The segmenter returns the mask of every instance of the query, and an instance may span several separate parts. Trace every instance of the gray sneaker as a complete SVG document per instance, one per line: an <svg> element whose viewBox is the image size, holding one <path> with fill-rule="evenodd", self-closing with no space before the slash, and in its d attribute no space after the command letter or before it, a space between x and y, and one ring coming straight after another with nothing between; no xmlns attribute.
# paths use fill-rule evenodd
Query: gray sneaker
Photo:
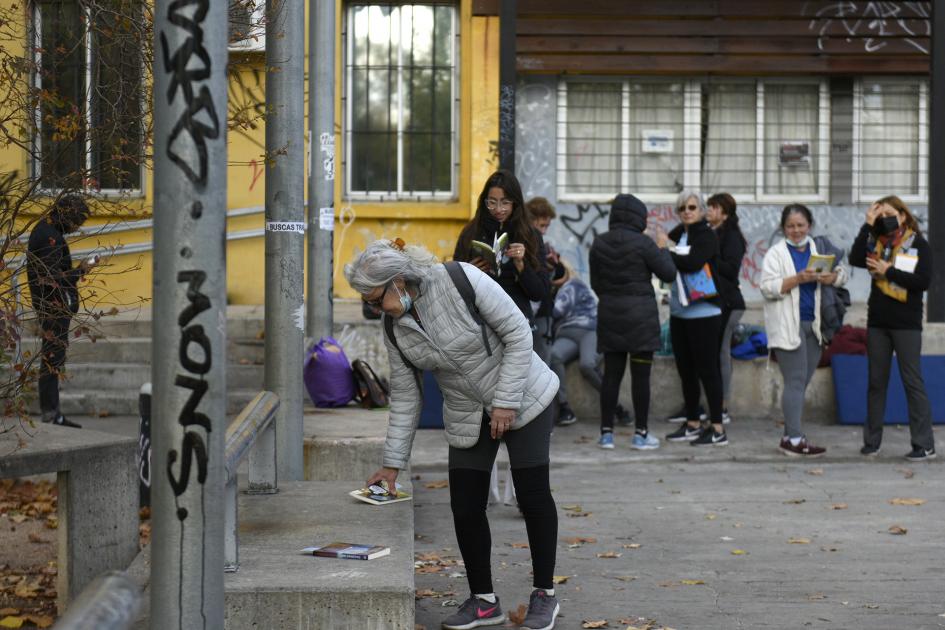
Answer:
<svg viewBox="0 0 945 630"><path fill-rule="evenodd" d="M442 627L446 630L466 630L482 626L498 625L505 621L505 616L501 609L498 596L493 604L472 595L461 604L457 612L450 616L442 622Z"/></svg>
<svg viewBox="0 0 945 630"><path fill-rule="evenodd" d="M549 595L542 589L535 589L531 595L528 610L524 621L520 627L523 630L550 630L554 627L556 618L560 610L560 606L557 599L553 595Z"/></svg>

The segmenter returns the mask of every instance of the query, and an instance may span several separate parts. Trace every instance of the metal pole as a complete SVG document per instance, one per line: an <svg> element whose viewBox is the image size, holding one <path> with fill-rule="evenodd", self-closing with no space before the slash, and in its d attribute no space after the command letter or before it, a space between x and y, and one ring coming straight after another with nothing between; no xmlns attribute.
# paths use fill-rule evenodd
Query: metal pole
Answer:
<svg viewBox="0 0 945 630"><path fill-rule="evenodd" d="M139 611L142 597L140 587L123 572L113 571L101 575L94 579L69 606L52 630L84 630L92 628L99 630L126 630L132 627Z"/></svg>
<svg viewBox="0 0 945 630"><path fill-rule="evenodd" d="M309 126L310 160L308 199L308 262L306 330L310 339L316 340L331 334L333 323L333 250L335 154L334 136L335 32L335 0L313 0L309 24Z"/></svg>
<svg viewBox="0 0 945 630"><path fill-rule="evenodd" d="M265 274L265 389L274 392L281 402L273 424L259 439L250 456L249 481L250 492L272 492L277 488L278 480L303 480L303 412L302 369L304 346L304 248L305 244L304 173L304 29L305 9L304 0L267 0L266 77L266 148L265 189L266 193Z"/></svg>
<svg viewBox="0 0 945 630"><path fill-rule="evenodd" d="M517 76L516 71L516 28L517 0L503 0L501 4L500 17L500 54L499 67L500 83L499 106L499 156L500 168L513 172L515 168L515 109Z"/></svg>
<svg viewBox="0 0 945 630"><path fill-rule="evenodd" d="M931 100L929 109L930 115L929 169L928 240L933 251L934 268L939 271L934 273L928 294L927 307L927 318L929 322L945 322L945 274L941 271L945 262L945 207L945 180L942 176L945 171L945 11L939 2L931 2L932 29L930 63L930 84Z"/></svg>
<svg viewBox="0 0 945 630"><path fill-rule="evenodd" d="M153 409L152 426L152 530L150 627L155 630L224 629L224 589L223 585L224 439L226 427L226 233L227 149L226 145L228 12L226 2L155 0L154 113L154 234L152 356Z"/></svg>

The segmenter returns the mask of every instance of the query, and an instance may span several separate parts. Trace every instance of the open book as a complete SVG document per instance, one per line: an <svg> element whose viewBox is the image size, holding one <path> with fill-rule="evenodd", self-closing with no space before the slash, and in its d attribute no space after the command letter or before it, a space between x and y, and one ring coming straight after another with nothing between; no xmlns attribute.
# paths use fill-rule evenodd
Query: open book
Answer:
<svg viewBox="0 0 945 630"><path fill-rule="evenodd" d="M302 553L323 557L347 559L369 560L387 555L391 552L390 548L378 545L371 545L341 542L333 542L327 545L302 548Z"/></svg>
<svg viewBox="0 0 945 630"><path fill-rule="evenodd" d="M480 257L487 261L494 269L498 269L504 251L508 244L508 232L495 236L492 245L474 239L471 244L471 257Z"/></svg>
<svg viewBox="0 0 945 630"><path fill-rule="evenodd" d="M409 500L413 497L410 494L403 491L401 485L397 482L395 491L393 493L378 485L374 485L349 492L349 495L357 499L373 505L383 505L396 502Z"/></svg>
<svg viewBox="0 0 945 630"><path fill-rule="evenodd" d="M807 267L808 270L812 270L818 273L829 273L834 267L835 256L832 254L828 255L812 254L810 257Z"/></svg>

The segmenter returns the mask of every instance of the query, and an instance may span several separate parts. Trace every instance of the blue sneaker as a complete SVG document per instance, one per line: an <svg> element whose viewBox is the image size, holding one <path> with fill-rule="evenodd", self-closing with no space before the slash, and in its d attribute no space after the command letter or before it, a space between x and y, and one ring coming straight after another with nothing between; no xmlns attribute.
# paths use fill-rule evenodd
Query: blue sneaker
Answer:
<svg viewBox="0 0 945 630"><path fill-rule="evenodd" d="M613 433L608 431L603 433L599 439L598 446L603 449L614 449L614 442Z"/></svg>
<svg viewBox="0 0 945 630"><path fill-rule="evenodd" d="M660 440L648 432L645 436L635 432L631 444L631 448L639 450L653 450L659 448L660 444Z"/></svg>

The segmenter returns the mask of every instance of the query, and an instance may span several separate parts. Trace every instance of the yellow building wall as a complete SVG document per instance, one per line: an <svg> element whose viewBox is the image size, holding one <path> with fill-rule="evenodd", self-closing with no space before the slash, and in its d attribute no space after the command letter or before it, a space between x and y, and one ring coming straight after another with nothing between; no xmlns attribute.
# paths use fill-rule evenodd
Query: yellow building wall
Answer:
<svg viewBox="0 0 945 630"><path fill-rule="evenodd" d="M343 265L374 239L399 237L410 243L422 244L443 260L451 257L459 231L473 214L482 183L498 165L495 143L498 137L498 19L494 17L471 17L471 0L461 0L460 113L460 166L457 201L442 203L361 203L343 199L340 167L336 169L334 253L334 284L336 297L357 297L344 280ZM244 53L232 58L228 95L230 117L238 116L241 122L228 133L228 210L256 208L258 212L228 219L227 291L230 304L262 304L264 300L264 223L265 181L263 160L266 129L262 117L265 98L265 53ZM112 253L83 289L86 308L107 308L150 301L152 286L152 252L122 253L122 247L151 242L150 228L109 234L105 233L73 239L70 245L76 254L93 249ZM153 205L153 184L151 171L146 172L143 196L131 203L131 211L118 214L112 209L99 208L87 225L96 225L150 218ZM336 102L336 164L341 164L343 156L341 95L343 74L340 39L343 6L340 0L337 7ZM12 148L0 148L0 170L25 170L26 154ZM235 239L231 237L256 230L259 236Z"/></svg>

